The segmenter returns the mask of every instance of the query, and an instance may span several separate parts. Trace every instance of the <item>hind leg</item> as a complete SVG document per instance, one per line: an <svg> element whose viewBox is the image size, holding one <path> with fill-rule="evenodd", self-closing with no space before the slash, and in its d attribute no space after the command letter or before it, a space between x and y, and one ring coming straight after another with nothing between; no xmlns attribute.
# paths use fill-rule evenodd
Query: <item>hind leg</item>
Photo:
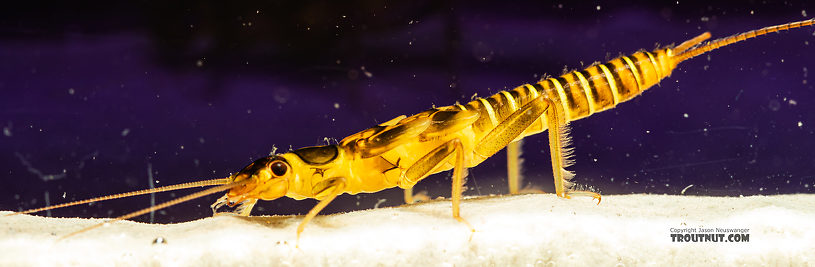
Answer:
<svg viewBox="0 0 815 267"><path fill-rule="evenodd" d="M520 185L522 181L522 177L520 175L521 162L520 155L521 140L509 143L506 148L507 154L507 167L508 185L510 194L518 194Z"/></svg>
<svg viewBox="0 0 815 267"><path fill-rule="evenodd" d="M569 180L575 175L564 168L573 164L572 157L572 149L568 147L570 143L569 131L563 114L556 108L549 108L546 113L550 152L556 195L560 197L569 198L572 196L589 196L597 199L599 205L601 198L600 194L588 191L570 191L571 183ZM550 103L554 106L554 102L547 99Z"/></svg>

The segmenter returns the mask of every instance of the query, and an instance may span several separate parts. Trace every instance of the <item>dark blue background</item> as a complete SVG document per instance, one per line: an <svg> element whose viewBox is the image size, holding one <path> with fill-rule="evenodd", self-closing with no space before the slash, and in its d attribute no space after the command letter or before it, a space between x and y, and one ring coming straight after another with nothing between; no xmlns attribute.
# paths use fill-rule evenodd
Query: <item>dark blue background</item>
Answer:
<svg viewBox="0 0 815 267"><path fill-rule="evenodd" d="M271 151L325 144L397 116L469 100L472 95L485 96L551 75L636 51L683 41L710 30L715 38L772 25L811 18L815 10L805 1L788 1L784 4L712 2L701 6L682 1L627 3L610 2L582 4L534 1L474 4L469 1L414 1L410 4L370 1L315 1L293 4L244 1L235 6L218 2L164 4L111 4L106 1L55 4L21 3L0 10L0 180L0 210L18 210L44 206L46 196L52 204L148 187L148 169L159 186L226 176ZM727 196L815 192L815 134L815 73L813 47L815 28L809 27L731 46L684 63L658 86L617 108L571 123L576 155L576 181L605 194L652 193L678 194L691 183L685 194ZM526 183L553 192L546 135L527 137L524 149ZM467 195L506 194L504 151L470 171ZM149 205L150 197L144 196L52 211L54 216L117 216ZM399 188L378 193L341 197L326 209L326 213L370 208L382 198L386 207L403 203ZM219 196L211 196L156 213L156 222L179 222L211 215L208 206ZM280 200L260 203L254 215L306 213L317 201ZM428 177L416 187L435 196L449 196L449 172ZM156 195L157 201L165 201L188 191ZM147 215L135 220L150 221Z"/></svg>

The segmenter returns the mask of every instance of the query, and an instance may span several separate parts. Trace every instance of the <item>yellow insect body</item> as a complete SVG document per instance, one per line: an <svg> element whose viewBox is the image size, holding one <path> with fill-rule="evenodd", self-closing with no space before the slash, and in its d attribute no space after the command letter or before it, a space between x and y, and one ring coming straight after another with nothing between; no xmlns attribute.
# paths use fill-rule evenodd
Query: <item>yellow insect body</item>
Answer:
<svg viewBox="0 0 815 267"><path fill-rule="evenodd" d="M298 237L308 222L338 195L375 192L394 187L410 189L417 183L431 174L453 169L453 217L473 228L458 214L466 168L475 166L509 145L517 149L517 142L525 137L548 130L549 143L556 194L562 197L585 195L600 199L600 195L592 192L571 190L569 179L574 175L564 169L571 164L567 123L609 109L640 94L670 75L676 66L683 61L725 45L773 32L815 24L815 20L810 19L756 30L701 44L711 36L707 32L677 46L648 51L640 51L628 56L622 56L601 64L594 64L584 69L549 78L462 104L433 108L411 116L399 116L389 121L347 137L335 145L309 147L259 159L231 177L120 194L21 212L27 213L109 199L207 185L219 186L154 207L134 212L117 218L126 219L205 195L225 190L230 190L212 206L214 211L223 205L238 206L237 213L247 216L258 199L273 200L284 196L296 199L314 198L322 201L310 211L298 227ZM510 186L518 177L517 170L510 172ZM508 153L511 162L517 162L517 153ZM409 191L405 200L412 202Z"/></svg>
<svg viewBox="0 0 815 267"><path fill-rule="evenodd" d="M478 154L475 145L509 116L539 96L558 104L557 108L568 115L563 119L570 122L613 107L618 103L630 99L670 74L675 64L667 58L668 48L653 52L639 52L633 55L634 61L628 57L620 57L606 64L599 64L582 71L569 73L557 78L549 78L535 84L526 84L509 91L503 91L487 98L480 98L463 105L457 105L435 108L409 117L401 116L375 127L345 138L338 145L321 147L327 151L329 147L336 147L337 157L328 165L316 167L320 172L308 171L296 176L297 183L303 183L303 176L311 178L310 184L316 184L325 177L346 177L345 192L352 194L378 191L393 187L410 188L419 181L401 178L408 176L406 170L434 149L452 140L460 140L464 154L464 167L474 167L493 154ZM513 141L547 130L546 116L541 115L534 118L520 135L513 136ZM389 138L378 135L391 130L400 140L388 140L388 150L372 153L375 148L369 146L372 138ZM297 151L281 155L296 169L306 169L309 164ZM455 159L450 158L426 173L423 177L454 168ZM302 185L286 196L297 198L315 197L302 190ZM451 121L450 116L458 116ZM394 131L398 127L406 128Z"/></svg>

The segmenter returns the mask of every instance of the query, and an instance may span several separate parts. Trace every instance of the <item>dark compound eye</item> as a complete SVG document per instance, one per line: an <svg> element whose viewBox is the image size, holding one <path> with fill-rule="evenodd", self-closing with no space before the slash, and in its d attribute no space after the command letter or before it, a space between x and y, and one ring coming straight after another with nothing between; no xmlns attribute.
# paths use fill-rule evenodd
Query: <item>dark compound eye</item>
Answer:
<svg viewBox="0 0 815 267"><path fill-rule="evenodd" d="M273 163L272 162L271 169L272 171L275 176L282 176L286 174L288 166L283 162L277 161Z"/></svg>

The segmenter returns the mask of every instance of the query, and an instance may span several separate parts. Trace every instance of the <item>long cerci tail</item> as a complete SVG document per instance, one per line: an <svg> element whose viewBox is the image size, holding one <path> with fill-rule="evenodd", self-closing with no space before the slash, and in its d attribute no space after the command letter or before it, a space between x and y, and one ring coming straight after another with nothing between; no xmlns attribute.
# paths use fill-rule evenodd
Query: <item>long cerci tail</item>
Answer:
<svg viewBox="0 0 815 267"><path fill-rule="evenodd" d="M707 32L676 47L673 51L675 54L675 61L677 64L681 62L705 53L721 47L770 33L807 26L815 24L815 19L810 19L808 20L794 22L773 26L767 27L738 34L706 42L697 46L696 45L709 38L710 34Z"/></svg>

